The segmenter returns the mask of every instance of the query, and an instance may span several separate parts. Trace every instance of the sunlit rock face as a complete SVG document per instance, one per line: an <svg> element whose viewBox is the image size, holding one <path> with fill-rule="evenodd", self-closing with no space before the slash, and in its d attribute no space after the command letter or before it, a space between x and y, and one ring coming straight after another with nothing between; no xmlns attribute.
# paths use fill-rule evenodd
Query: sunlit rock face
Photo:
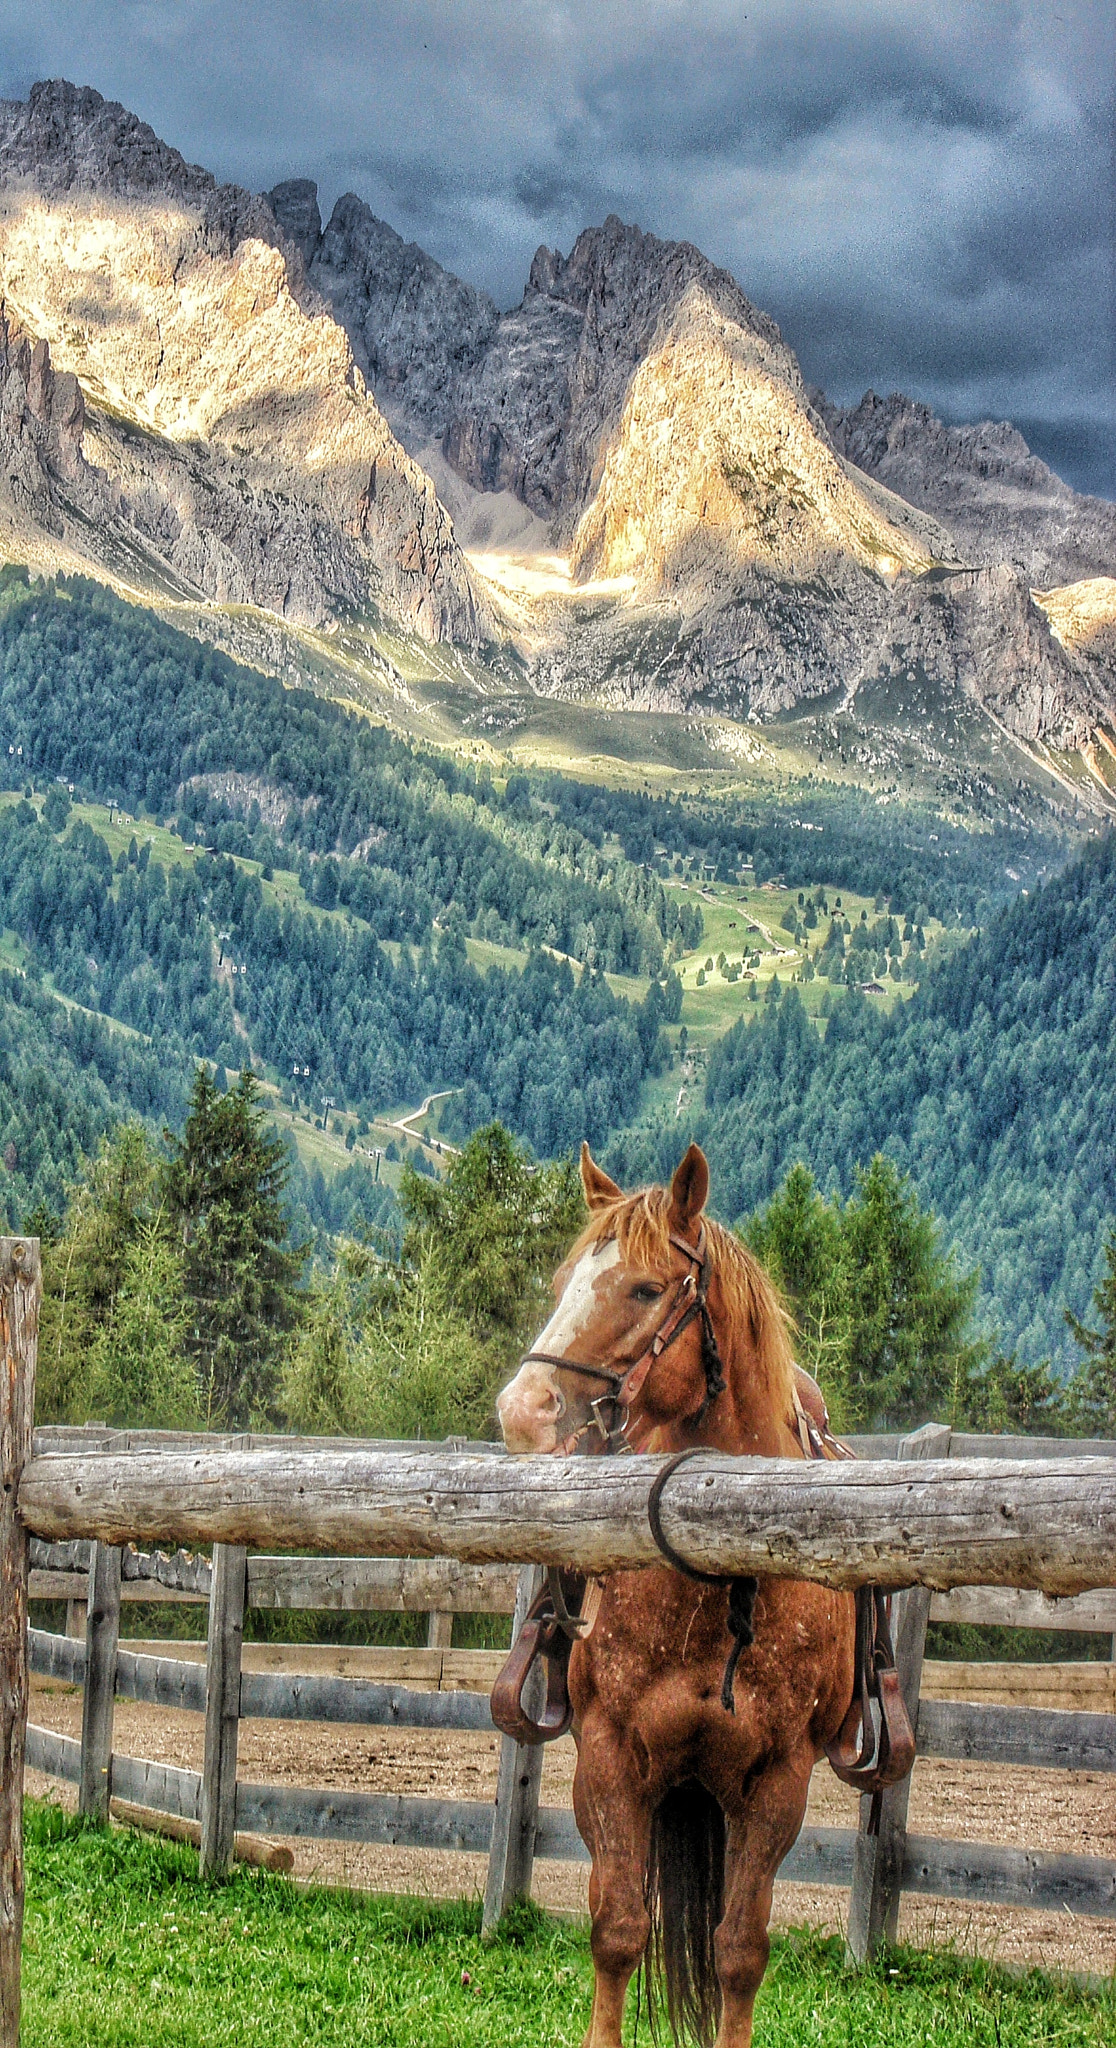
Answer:
<svg viewBox="0 0 1116 2048"><path fill-rule="evenodd" d="M521 307L503 316L483 356L458 385L447 427L447 451L470 481L490 487L496 479L511 485L532 509L557 521L559 532L568 535L599 489L609 448L621 426L633 378L654 348L662 323L670 319L695 286L708 304L745 337L756 368L805 398L797 363L772 321L749 302L734 280L686 242L668 243L611 217L600 227L582 232L567 258L543 247L536 254Z"/></svg>
<svg viewBox="0 0 1116 2048"><path fill-rule="evenodd" d="M812 420L794 380L770 367L771 351L694 283L664 321L630 381L622 414L609 448L595 495L576 531L572 552L575 571L590 575L630 575L661 591L695 583L709 595L714 581L751 565L804 577L838 556L888 577L929 566L934 557L924 541L885 518L854 483Z"/></svg>
<svg viewBox="0 0 1116 2048"><path fill-rule="evenodd" d="M91 92L57 84L35 88L29 103L0 106L0 293L30 334L48 343L55 371L77 376L86 400L82 452L115 489L117 514L184 584L224 603L256 603L304 624L322 624L343 607L380 610L427 637L477 644L489 625L434 487L398 443L364 384L347 336L308 287L301 253L284 238L267 204L185 163L131 116Z"/></svg>
<svg viewBox="0 0 1116 2048"><path fill-rule="evenodd" d="M323 227L315 185L296 177L257 198L188 163L127 110L57 81L0 111L0 541L16 559L94 567L225 607L261 607L296 626L329 627L358 615L476 650L505 638L533 687L550 695L645 711L880 720L898 733L938 720L943 758L975 705L1009 738L1087 751L1116 745L1116 627L1106 591L1116 576L1116 507L1074 496L1007 426L943 427L926 408L895 396L842 411L809 390L775 323L691 243L663 241L613 217L580 235L568 255L539 249L520 305L505 313L346 194Z"/></svg>

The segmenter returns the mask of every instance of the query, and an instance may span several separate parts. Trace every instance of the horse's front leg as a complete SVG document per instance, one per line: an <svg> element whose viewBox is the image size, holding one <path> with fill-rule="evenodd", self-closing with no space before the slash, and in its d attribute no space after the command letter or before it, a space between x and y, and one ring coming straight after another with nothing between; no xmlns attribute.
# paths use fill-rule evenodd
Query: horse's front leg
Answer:
<svg viewBox="0 0 1116 2048"><path fill-rule="evenodd" d="M767 1965L770 1944L768 1930L776 1871L798 1835L805 1810L814 1758L812 1748L771 1766L749 1789L747 1801L738 1813L728 1813L724 1914L715 1936L716 1966L722 1997L722 2016L714 2048L750 2048L754 2001Z"/></svg>
<svg viewBox="0 0 1116 2048"><path fill-rule="evenodd" d="M581 1730L573 1793L574 1810L581 1836L590 1850L592 1865L589 1889L594 1986L592 2014L582 2048L620 2048L622 2015L627 1987L644 1954L651 1925L644 1897L652 1814L647 1791L624 1738L603 1714L590 1714Z"/></svg>

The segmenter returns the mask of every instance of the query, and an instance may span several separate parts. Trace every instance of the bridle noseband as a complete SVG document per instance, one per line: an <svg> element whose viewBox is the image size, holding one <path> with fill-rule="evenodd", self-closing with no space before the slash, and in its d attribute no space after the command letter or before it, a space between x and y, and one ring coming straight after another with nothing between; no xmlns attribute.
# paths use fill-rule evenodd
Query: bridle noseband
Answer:
<svg viewBox="0 0 1116 2048"><path fill-rule="evenodd" d="M702 1325L702 1360L706 1390L700 1409L688 1420L695 1425L703 1420L713 1400L725 1389L721 1358L706 1298L713 1265L704 1222L695 1247L672 1232L668 1242L689 1260L692 1268L683 1278L666 1317L639 1358L621 1373L607 1366L577 1362L563 1356L536 1351L526 1353L519 1364L539 1363L606 1384L607 1392L589 1403L591 1418L571 1439L575 1444L595 1427L601 1435L605 1455L634 1450L628 1435L633 1404L658 1358L699 1317Z"/></svg>

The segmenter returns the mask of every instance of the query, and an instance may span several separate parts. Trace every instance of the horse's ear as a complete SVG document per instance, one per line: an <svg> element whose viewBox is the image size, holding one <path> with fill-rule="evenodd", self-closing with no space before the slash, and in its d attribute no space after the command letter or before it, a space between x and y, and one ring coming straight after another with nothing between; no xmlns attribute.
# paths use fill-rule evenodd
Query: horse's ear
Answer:
<svg viewBox="0 0 1116 2048"><path fill-rule="evenodd" d="M580 1171L586 1203L590 1211L603 1207L621 1197L622 1190L593 1160L587 1142L582 1141L580 1157Z"/></svg>
<svg viewBox="0 0 1116 2048"><path fill-rule="evenodd" d="M697 1143L691 1143L673 1176L668 1217L670 1229L679 1235L687 1236L692 1226L702 1214L709 1192L709 1170L705 1155Z"/></svg>

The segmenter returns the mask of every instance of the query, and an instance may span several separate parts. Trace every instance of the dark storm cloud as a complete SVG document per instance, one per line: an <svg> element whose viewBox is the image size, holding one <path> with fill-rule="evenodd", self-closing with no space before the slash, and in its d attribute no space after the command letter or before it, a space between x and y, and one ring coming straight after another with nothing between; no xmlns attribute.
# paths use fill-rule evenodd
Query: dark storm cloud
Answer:
<svg viewBox="0 0 1116 2048"><path fill-rule="evenodd" d="M125 101L194 160L257 188L294 173L317 176L326 206L348 186L437 257L508 304L517 299L538 241L567 248L581 227L613 210L658 233L695 240L780 320L809 377L847 401L866 387L910 389L950 417L1013 416L1078 485L1113 494L1113 17L1110 0L1055 0L1054 11L1023 0L733 0L408 0L181 0L74 0L28 8L0 2L0 85L21 96L35 76L66 74Z"/></svg>

